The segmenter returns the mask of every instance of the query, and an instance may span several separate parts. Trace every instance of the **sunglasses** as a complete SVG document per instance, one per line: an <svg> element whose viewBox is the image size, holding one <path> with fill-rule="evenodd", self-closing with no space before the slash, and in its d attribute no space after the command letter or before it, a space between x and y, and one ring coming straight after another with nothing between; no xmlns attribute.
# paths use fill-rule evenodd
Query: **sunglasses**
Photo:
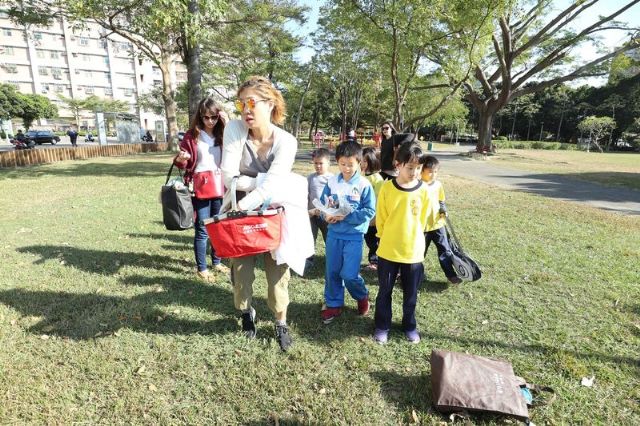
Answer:
<svg viewBox="0 0 640 426"><path fill-rule="evenodd" d="M257 103L259 102L268 101L265 99L256 99L250 98L245 101L244 101L240 99L235 100L235 104L236 110L240 113L242 113L245 109L246 107L251 113L255 108Z"/></svg>
<svg viewBox="0 0 640 426"><path fill-rule="evenodd" d="M382 130L390 130L390 127L385 127L387 126L383 127L382 126Z"/></svg>
<svg viewBox="0 0 640 426"><path fill-rule="evenodd" d="M212 116L206 115L202 115L202 120L204 121L209 120L214 121L218 120L219 116L219 114L215 114L217 115L210 115Z"/></svg>

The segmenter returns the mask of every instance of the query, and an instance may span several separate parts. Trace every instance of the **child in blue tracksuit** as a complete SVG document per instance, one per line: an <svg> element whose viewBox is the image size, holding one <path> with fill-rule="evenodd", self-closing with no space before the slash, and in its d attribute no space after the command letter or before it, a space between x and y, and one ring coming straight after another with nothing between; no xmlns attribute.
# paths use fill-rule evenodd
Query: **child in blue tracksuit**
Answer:
<svg viewBox="0 0 640 426"><path fill-rule="evenodd" d="M344 287L357 302L359 315L366 315L369 310L368 289L359 273L364 241L364 236L375 213L375 195L371 184L359 173L359 166L362 159L362 148L356 141L344 141L336 147L336 158L340 173L330 178L323 191L321 201L326 196L337 202L339 196L344 196L353 209L347 216L324 215L328 228L326 247L325 305L322 310L321 315L323 321L326 325L341 314L344 303Z"/></svg>

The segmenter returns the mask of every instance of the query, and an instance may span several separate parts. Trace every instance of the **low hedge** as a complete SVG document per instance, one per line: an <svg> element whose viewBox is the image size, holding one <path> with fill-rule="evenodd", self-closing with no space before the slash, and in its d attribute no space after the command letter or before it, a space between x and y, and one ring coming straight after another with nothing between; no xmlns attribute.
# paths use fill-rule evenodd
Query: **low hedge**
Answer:
<svg viewBox="0 0 640 426"><path fill-rule="evenodd" d="M556 150L578 150L575 144L556 142L528 141L517 141L493 140L492 142L496 148L501 149L533 149Z"/></svg>

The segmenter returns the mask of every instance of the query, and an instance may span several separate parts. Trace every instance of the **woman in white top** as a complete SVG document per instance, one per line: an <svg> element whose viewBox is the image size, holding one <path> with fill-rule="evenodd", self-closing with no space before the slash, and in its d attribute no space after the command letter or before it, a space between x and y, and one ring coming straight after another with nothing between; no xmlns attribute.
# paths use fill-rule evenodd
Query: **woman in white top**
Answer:
<svg viewBox="0 0 640 426"><path fill-rule="evenodd" d="M199 177L204 175L208 181L217 176L222 184L220 167L222 156L223 133L227 117L213 98L208 97L201 100L191 122L190 128L185 134L180 146L180 150L174 160L174 164L178 167L185 170L184 179L186 185L202 182ZM208 243L208 235L202 221L219 213L222 202L222 193L215 194L209 190L210 195L198 195L200 188L196 188L196 193L192 198L195 215L195 227L194 248L198 277L208 281L213 281L215 277L208 271L206 255ZM223 264L212 247L211 254L213 269L219 272L228 273L229 269Z"/></svg>
<svg viewBox="0 0 640 426"><path fill-rule="evenodd" d="M282 178L291 172L297 149L297 139L276 125L284 122L286 106L282 95L266 77L253 76L241 85L237 93L236 107L242 119L230 121L225 129L224 136L222 169L225 185L229 188L233 177L238 176L237 189L243 197L238 203L239 210L254 209L272 197L282 183ZM288 284L290 277L289 267L285 264L278 265L269 253L232 259L231 270L235 307L242 311L242 328L247 338L256 338L256 314L252 304L254 273L257 258L263 256L268 287L268 306L275 316L275 334L282 351L288 350L292 343L286 322L287 307L289 303ZM258 173L265 174L258 185Z"/></svg>

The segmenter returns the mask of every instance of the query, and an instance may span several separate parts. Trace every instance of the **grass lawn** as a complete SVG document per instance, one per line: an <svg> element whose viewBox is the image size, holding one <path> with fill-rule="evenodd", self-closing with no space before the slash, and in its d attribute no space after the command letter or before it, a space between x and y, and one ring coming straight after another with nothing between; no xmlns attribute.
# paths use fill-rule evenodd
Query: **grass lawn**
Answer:
<svg viewBox="0 0 640 426"><path fill-rule="evenodd" d="M498 155L492 157L492 161L514 168L530 171L562 174L572 178L614 186L622 186L631 188L640 189L640 153L606 153L575 151L545 150L524 150L510 149L508 150L499 150Z"/></svg>
<svg viewBox="0 0 640 426"><path fill-rule="evenodd" d="M447 419L431 409L429 353L433 347L511 360L517 374L531 382L555 387L557 398L551 405L532 409L532 420L538 424L640 424L640 218L622 216L528 194L496 190L462 179L446 178L448 206L466 250L481 264L484 276L479 282L448 286L432 251L426 261L428 277L420 293L416 317L424 340L418 345L407 344L397 324L386 347L372 342L373 317L358 318L354 301L348 300L346 313L327 327L319 319L323 290L323 245L318 241L319 263L307 278L291 278L289 319L296 346L283 355L274 341L263 272L259 270L255 287L259 339L248 341L241 337L229 283L223 276L213 285L195 280L191 231L169 232L162 227L158 193L170 160L168 154L149 154L121 158L103 158L0 171L0 236L0 348L0 423L205 424L391 424L408 423L439 424ZM473 424L504 424L504 418L474 415ZM399 322L402 295L397 289L394 295L394 319ZM377 291L375 275L365 273L374 300ZM580 386L581 377L596 376L593 387ZM296 170L306 174L312 167L300 164Z"/></svg>

